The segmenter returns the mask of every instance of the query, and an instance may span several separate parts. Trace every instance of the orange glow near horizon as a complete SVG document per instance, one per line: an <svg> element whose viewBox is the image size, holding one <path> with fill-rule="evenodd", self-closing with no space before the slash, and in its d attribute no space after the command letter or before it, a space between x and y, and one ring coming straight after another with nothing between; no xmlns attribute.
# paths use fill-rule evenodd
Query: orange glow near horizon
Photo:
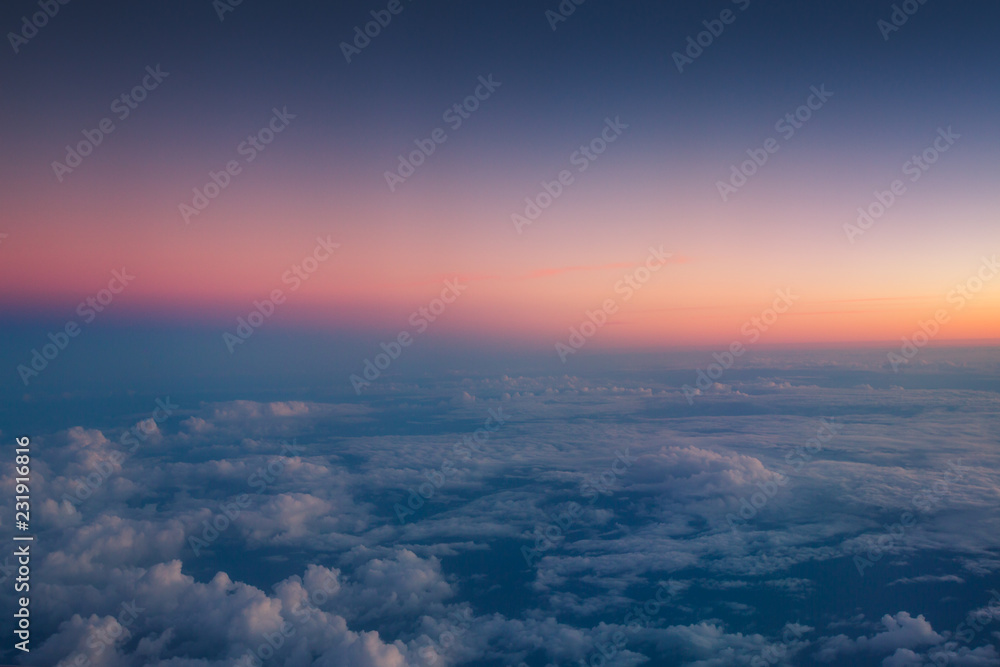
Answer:
<svg viewBox="0 0 1000 667"><path fill-rule="evenodd" d="M510 219L535 185L506 176L495 184L425 182L424 187L389 198L371 182L349 181L326 193L308 192L305 178L270 184L267 172L247 172L187 226L176 209L191 186L191 178L141 181L124 197L111 201L90 194L94 173L67 184L60 204L44 198L38 186L12 204L11 219L16 221L0 249L3 308L62 316L106 283L113 269L125 267L137 277L115 305L115 315L228 325L278 288L287 294L277 325L358 332L405 329L410 314L433 299L446 279L457 277L469 287L434 328L439 334L546 346L563 338L606 299L615 299L619 309L589 343L594 349L718 345L744 339L741 326L769 306L778 289L790 288L800 299L756 343L795 345L899 340L943 307L951 316L934 341L1000 338L1000 278L988 280L961 311L945 301L948 293L973 276L992 251L940 234L940 211L912 207L882 221L850 244L842 226L851 221L856 198L845 196L817 211L815 188L790 195L761 183L738 202L706 201L703 181L680 173L666 191L639 169L632 179L598 179L559 201L519 234ZM672 255L627 302L614 286L646 261L652 246ZM282 276L314 251L318 238L327 238L341 247L296 289ZM955 228L970 227L1000 243L982 204L967 203Z"/></svg>

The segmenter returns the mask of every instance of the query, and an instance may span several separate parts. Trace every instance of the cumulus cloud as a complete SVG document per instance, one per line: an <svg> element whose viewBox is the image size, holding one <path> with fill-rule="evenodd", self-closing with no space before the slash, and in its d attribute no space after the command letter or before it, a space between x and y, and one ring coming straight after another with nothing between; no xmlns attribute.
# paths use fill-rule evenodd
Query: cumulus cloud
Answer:
<svg viewBox="0 0 1000 667"><path fill-rule="evenodd" d="M473 376L400 390L394 399L339 404L305 399L197 404L164 421L124 418L120 425L88 424L38 436L46 450L32 470L39 535L35 616L41 642L30 660L51 665L82 655L99 665L223 665L269 650L275 665L419 665L435 655L442 665L483 662L565 664L586 660L619 633L618 664L653 664L666 655L687 666L785 664L817 659L841 666L862 659L890 665L929 664L939 654L957 664L996 664L987 629L965 642L957 630L931 628L938 590L976 610L984 604L980 589L1000 571L999 457L988 421L1000 413L995 394L961 387L932 391L858 367L830 362L787 373L775 366L727 381L735 391L707 392L691 407L679 392L683 374L661 381L644 376ZM934 496L861 576L851 561L928 491ZM189 540L240 497L240 513L197 555ZM773 490L751 519L734 529L725 518L761 488ZM459 449L497 408L510 417L476 448ZM844 430L818 448L804 449L823 417L835 418ZM641 627L631 624L661 582L669 582L669 603L643 613ZM83 501L64 498L99 467L98 482ZM137 427L148 436L135 451L122 450L121 435ZM547 533L552 541L530 565L521 553ZM144 610L134 621L120 614L132 600ZM415 513L401 522L393 507L413 503ZM963 474L947 478L948 461L962 460ZM3 471L6 498L13 498L13 476ZM857 613L861 605L879 611L874 622ZM851 594L831 597L830 580Z"/></svg>
<svg viewBox="0 0 1000 667"><path fill-rule="evenodd" d="M859 652L889 653L901 649L911 650L919 646L938 644L945 639L934 630L922 614L914 618L906 610L893 615L886 614L881 620L885 630L872 636L861 636L853 640L844 635L839 635L826 639L818 657L822 661L831 661L841 655Z"/></svg>
<svg viewBox="0 0 1000 667"><path fill-rule="evenodd" d="M725 496L746 488L754 483L774 479L774 474L768 471L757 458L734 452L717 452L693 446L680 447L661 447L659 451L638 457L634 470L629 473L628 482L635 489L657 488L662 493L682 496Z"/></svg>

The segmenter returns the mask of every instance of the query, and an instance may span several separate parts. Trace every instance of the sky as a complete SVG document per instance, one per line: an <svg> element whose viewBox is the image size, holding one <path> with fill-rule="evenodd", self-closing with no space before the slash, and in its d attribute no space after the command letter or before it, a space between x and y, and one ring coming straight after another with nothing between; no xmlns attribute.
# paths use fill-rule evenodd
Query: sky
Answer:
<svg viewBox="0 0 1000 667"><path fill-rule="evenodd" d="M609 296L622 307L591 342L592 349L635 350L730 344L744 322L767 307L781 288L801 296L761 344L798 345L897 341L934 313L996 250L997 80L987 75L997 56L989 32L997 8L987 3L927 3L886 39L877 21L890 19L892 8L875 3L786 6L719 2L710 7L647 3L631 8L590 1L556 23L539 3L514 2L490 7L407 2L362 50L342 47L381 5L336 7L243 3L224 12L208 2L179 7L111 3L96 9L70 3L0 64L13 95L1 109L4 132L3 317L11 331L67 322L79 302L106 286L113 270L125 267L137 277L99 318L98 325L176 327L200 333L225 356L222 336L274 289L292 286L281 278L324 238L340 248L289 296L266 327L362 339L394 335L454 277L470 287L433 329L433 342L548 350ZM996 341L999 283L987 282L935 341ZM672 259L625 302L614 286L644 262L652 246ZM70 172L54 166L106 117L115 128ZM438 128L444 139L408 177L389 184L386 177ZM513 221L563 172L572 179L534 220ZM194 209L197 193L233 160L238 170L203 210ZM678 59L698 33L717 28L724 9L730 21L690 63ZM767 158L740 187L719 193L737 165L763 153ZM867 229L853 227L882 191L894 201ZM275 111L286 113L271 143L254 148L245 141L272 122ZM6 6L3 23L13 30L34 5ZM120 100L145 79L154 85L132 109ZM612 143L600 144L607 118L619 123ZM450 109L478 91L466 119ZM929 148L934 162L920 169L909 162ZM597 138L601 154L577 152ZM164 73L150 80L147 66Z"/></svg>
<svg viewBox="0 0 1000 667"><path fill-rule="evenodd" d="M0 7L0 128L0 442L30 448L30 532L14 523L20 471L0 460L0 533L31 532L31 652L0 642L0 662L49 667L762 667L980 667L1000 665L1000 422L1000 206L998 4L931 0L845 2L521 0L493 4L402 0L332 3L202 0L180 3L13 0ZM11 638L14 562L12 552L0 556L0 636Z"/></svg>

